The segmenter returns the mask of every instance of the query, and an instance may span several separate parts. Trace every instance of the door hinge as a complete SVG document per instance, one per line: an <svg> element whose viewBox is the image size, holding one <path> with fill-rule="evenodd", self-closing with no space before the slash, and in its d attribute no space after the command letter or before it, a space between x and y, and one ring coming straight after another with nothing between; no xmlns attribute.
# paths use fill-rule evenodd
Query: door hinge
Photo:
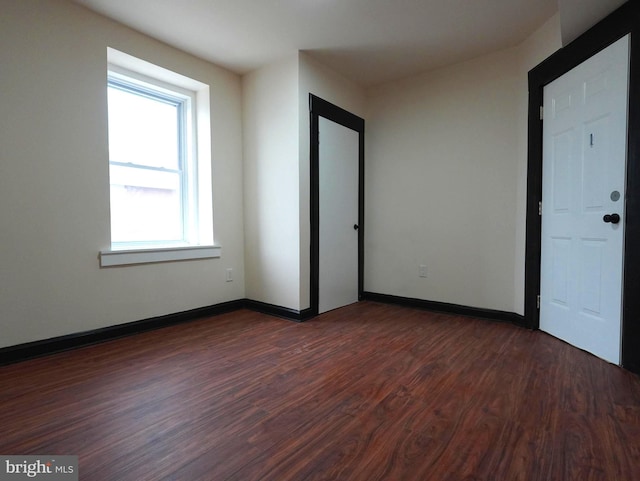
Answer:
<svg viewBox="0 0 640 481"><path fill-rule="evenodd" d="M542 106L540 106L540 110L539 114L540 120L543 120L544 118L544 107Z"/></svg>
<svg viewBox="0 0 640 481"><path fill-rule="evenodd" d="M537 295L537 302L536 300L537 309L540 309L541 298L540 295Z"/></svg>
<svg viewBox="0 0 640 481"><path fill-rule="evenodd" d="M538 215L542 216L542 201L539 201L538 206Z"/></svg>

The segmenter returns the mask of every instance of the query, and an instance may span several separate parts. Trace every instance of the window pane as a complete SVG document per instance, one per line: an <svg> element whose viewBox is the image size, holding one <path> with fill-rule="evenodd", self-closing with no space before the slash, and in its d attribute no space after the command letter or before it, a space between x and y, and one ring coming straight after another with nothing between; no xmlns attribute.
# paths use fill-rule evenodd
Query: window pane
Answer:
<svg viewBox="0 0 640 481"><path fill-rule="evenodd" d="M115 162L132 163L154 167L160 167L176 170L180 168L179 159L179 127L178 106L158 99L149 98L136 93L109 86L108 90L109 128L109 149L110 161Z"/></svg>
<svg viewBox="0 0 640 481"><path fill-rule="evenodd" d="M132 167L127 167L111 165L110 169L111 189L111 234L112 242L138 242L179 241L183 240L181 185L180 174L169 172L164 172Z"/></svg>

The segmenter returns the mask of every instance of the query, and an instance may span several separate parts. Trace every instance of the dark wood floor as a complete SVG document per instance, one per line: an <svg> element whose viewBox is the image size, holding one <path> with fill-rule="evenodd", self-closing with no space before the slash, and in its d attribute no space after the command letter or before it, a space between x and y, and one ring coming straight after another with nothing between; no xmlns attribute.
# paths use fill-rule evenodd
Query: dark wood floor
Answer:
<svg viewBox="0 0 640 481"><path fill-rule="evenodd" d="M362 480L545 480L640 480L640 378L540 332L533 332L505 324L364 302L298 324L245 310L0 368L0 454L74 454L80 457L80 479L93 481L195 480Z"/></svg>

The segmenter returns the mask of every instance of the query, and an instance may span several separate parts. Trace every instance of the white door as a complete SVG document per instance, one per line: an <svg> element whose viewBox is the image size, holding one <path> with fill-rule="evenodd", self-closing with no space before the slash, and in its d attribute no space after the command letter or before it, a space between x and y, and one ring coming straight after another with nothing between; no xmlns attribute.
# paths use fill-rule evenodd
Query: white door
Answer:
<svg viewBox="0 0 640 481"><path fill-rule="evenodd" d="M620 364L626 156L629 53L628 35L544 88L542 230L540 329L615 364Z"/></svg>
<svg viewBox="0 0 640 481"><path fill-rule="evenodd" d="M358 301L358 231L354 228L358 223L359 141L359 133L323 117L319 117L319 288L318 297L319 313L354 303Z"/></svg>

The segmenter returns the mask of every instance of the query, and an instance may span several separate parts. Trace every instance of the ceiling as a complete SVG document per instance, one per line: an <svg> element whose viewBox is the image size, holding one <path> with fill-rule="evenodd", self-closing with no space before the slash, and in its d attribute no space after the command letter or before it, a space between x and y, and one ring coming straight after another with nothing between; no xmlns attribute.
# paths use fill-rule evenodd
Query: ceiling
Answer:
<svg viewBox="0 0 640 481"><path fill-rule="evenodd" d="M558 0L73 0L78 3L160 40L236 72L242 74L301 50L308 52L322 62L363 86L371 86L475 57L520 43L558 11Z"/></svg>

